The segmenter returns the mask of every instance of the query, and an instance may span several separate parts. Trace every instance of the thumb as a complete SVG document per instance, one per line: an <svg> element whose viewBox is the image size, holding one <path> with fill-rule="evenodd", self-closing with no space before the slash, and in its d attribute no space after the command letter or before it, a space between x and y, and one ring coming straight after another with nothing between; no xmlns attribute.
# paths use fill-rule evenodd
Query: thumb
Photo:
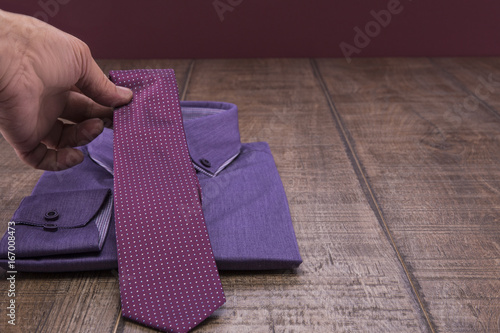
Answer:
<svg viewBox="0 0 500 333"><path fill-rule="evenodd" d="M82 61L83 65L81 76L76 85L83 93L101 105L114 107L126 104L132 99L133 94L131 90L127 88L117 86L110 81L101 70L90 54L90 49L85 45L86 50L83 51L83 57Z"/></svg>

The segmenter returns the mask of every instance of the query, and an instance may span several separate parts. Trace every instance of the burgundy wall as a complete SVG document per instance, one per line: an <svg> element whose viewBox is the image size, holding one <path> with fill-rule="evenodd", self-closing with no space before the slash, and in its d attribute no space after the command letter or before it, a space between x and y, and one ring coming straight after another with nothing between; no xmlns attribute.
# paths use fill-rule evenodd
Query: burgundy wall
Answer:
<svg viewBox="0 0 500 333"><path fill-rule="evenodd" d="M36 16L80 38L89 44L96 58L192 58L231 57L343 57L340 43L355 56L500 56L500 1L492 0L350 0L339 1L325 0L187 0L183 1L153 0L134 1L130 0L41 0L37 1L0 0L0 8L7 10ZM376 22L370 11L387 10L388 5L392 11L390 22L384 27ZM355 41L355 26L364 31L367 23L371 37L358 34ZM388 22L388 15L381 15Z"/></svg>

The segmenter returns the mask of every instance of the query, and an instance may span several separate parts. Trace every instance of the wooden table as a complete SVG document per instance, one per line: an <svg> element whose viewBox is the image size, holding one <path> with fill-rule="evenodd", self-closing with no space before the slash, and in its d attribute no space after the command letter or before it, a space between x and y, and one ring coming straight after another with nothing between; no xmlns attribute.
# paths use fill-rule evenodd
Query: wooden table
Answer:
<svg viewBox="0 0 500 333"><path fill-rule="evenodd" d="M222 272L222 281L228 302L194 332L500 332L500 59L355 59L350 65L343 59L168 60L100 61L103 70L137 68L175 68L182 99L228 101L238 105L241 134L244 142L269 141L286 190L299 245L304 262L296 271L256 272ZM16 284L16 327L7 324L8 287L6 271L0 271L0 332L146 332L150 330L120 317L119 291L116 273L111 271L56 274L18 273ZM29 194L41 173L22 164L5 141L0 139L0 195L2 231L23 197Z"/></svg>

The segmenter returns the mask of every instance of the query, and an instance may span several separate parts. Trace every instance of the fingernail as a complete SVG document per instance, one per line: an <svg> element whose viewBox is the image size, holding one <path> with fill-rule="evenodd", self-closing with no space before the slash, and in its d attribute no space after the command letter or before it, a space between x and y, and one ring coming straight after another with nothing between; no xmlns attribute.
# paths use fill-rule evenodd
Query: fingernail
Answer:
<svg viewBox="0 0 500 333"><path fill-rule="evenodd" d="M117 86L117 90L121 98L122 97L124 99L129 100L132 98L133 94L132 90L128 88L119 86Z"/></svg>
<svg viewBox="0 0 500 333"><path fill-rule="evenodd" d="M58 170L62 170L73 167L79 164L84 161L84 156L82 152L78 150L72 149L68 152L67 152L63 161L57 161L57 164L56 169Z"/></svg>
<svg viewBox="0 0 500 333"><path fill-rule="evenodd" d="M78 150L72 150L67 156L66 163L68 167L71 167L83 162L84 157L82 152Z"/></svg>

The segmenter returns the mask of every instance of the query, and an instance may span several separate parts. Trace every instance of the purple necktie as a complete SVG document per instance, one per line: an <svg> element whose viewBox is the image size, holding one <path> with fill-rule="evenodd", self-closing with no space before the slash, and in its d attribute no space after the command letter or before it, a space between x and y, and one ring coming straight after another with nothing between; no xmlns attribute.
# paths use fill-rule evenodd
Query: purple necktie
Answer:
<svg viewBox="0 0 500 333"><path fill-rule="evenodd" d="M114 114L114 195L120 291L123 316L166 332L187 332L205 319L224 303L225 299L202 213L200 185L190 159L183 126L174 71L167 70L139 70L111 71L110 78L118 85L131 88L134 92L133 100L127 105L116 110Z"/></svg>

